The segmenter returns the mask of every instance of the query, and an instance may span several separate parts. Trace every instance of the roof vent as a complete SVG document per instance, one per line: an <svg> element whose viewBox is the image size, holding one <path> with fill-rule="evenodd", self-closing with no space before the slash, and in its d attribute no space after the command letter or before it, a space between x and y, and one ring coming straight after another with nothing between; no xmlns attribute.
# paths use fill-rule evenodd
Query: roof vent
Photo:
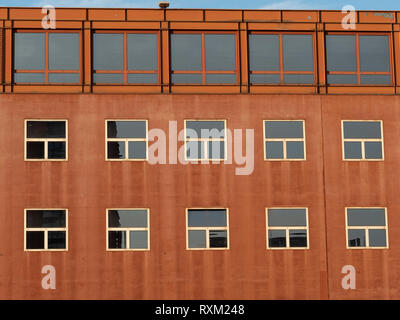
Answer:
<svg viewBox="0 0 400 320"><path fill-rule="evenodd" d="M169 7L170 3L167 1L160 1L159 4L158 4L161 9L165 9Z"/></svg>

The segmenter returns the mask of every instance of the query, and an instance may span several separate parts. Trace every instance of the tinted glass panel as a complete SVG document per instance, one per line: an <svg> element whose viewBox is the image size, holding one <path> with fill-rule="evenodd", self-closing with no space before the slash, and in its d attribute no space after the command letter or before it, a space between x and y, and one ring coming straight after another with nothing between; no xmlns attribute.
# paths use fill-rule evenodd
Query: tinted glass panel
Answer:
<svg viewBox="0 0 400 320"><path fill-rule="evenodd" d="M202 75L200 74L172 74L171 79L173 83L178 84L198 84L202 83Z"/></svg>
<svg viewBox="0 0 400 320"><path fill-rule="evenodd" d="M127 228L132 227L141 228L145 228L148 226L147 221L147 217L148 213L147 210L108 210L108 228L115 228L122 227Z"/></svg>
<svg viewBox="0 0 400 320"><path fill-rule="evenodd" d="M27 138L66 138L66 125L65 121L27 121Z"/></svg>
<svg viewBox="0 0 400 320"><path fill-rule="evenodd" d="M49 33L49 70L79 70L79 34L69 33Z"/></svg>
<svg viewBox="0 0 400 320"><path fill-rule="evenodd" d="M362 151L361 142L344 142L344 147L345 159L361 159L362 157Z"/></svg>
<svg viewBox="0 0 400 320"><path fill-rule="evenodd" d="M351 247L365 247L366 245L365 230L355 229L349 229L348 232L348 246Z"/></svg>
<svg viewBox="0 0 400 320"><path fill-rule="evenodd" d="M385 209L375 208L354 208L352 209L347 209L347 220L348 226L386 226L385 219Z"/></svg>
<svg viewBox="0 0 400 320"><path fill-rule="evenodd" d="M189 230L188 233L188 247L191 248L206 248L206 231L200 230Z"/></svg>
<svg viewBox="0 0 400 320"><path fill-rule="evenodd" d="M389 72L390 70L389 42L388 36L370 35L359 35L360 59L360 70L368 72Z"/></svg>
<svg viewBox="0 0 400 320"><path fill-rule="evenodd" d="M94 70L123 70L123 65L124 55L123 51L124 47L123 42L123 34L103 34L97 33L93 35L94 49L93 47L94 63Z"/></svg>
<svg viewBox="0 0 400 320"><path fill-rule="evenodd" d="M280 83L280 74L250 74L250 83L253 84L259 84L266 83L264 84L276 83Z"/></svg>
<svg viewBox="0 0 400 320"><path fill-rule="evenodd" d="M305 230L289 230L290 247L307 247L307 231Z"/></svg>
<svg viewBox="0 0 400 320"><path fill-rule="evenodd" d="M171 34L171 62L172 70L180 71L181 70L191 70L198 71L202 70L202 38L201 34Z"/></svg>
<svg viewBox="0 0 400 320"><path fill-rule="evenodd" d="M268 234L269 247L286 247L286 231L284 230L270 230L269 229Z"/></svg>
<svg viewBox="0 0 400 320"><path fill-rule="evenodd" d="M249 54L250 70L255 71L280 71L280 56L279 39L279 35L273 35L249 34ZM278 77L277 81L273 82L280 82L279 75L277 75Z"/></svg>
<svg viewBox="0 0 400 320"><path fill-rule="evenodd" d="M62 228L66 227L66 215L65 210L27 210L26 217L26 228Z"/></svg>
<svg viewBox="0 0 400 320"><path fill-rule="evenodd" d="M209 242L210 248L227 248L227 231L219 230L210 230L209 233L209 238L210 236Z"/></svg>
<svg viewBox="0 0 400 320"><path fill-rule="evenodd" d="M65 159L66 157L66 143L64 142L48 142L48 158L51 159Z"/></svg>
<svg viewBox="0 0 400 320"><path fill-rule="evenodd" d="M187 141L186 144L186 150L187 158L190 159L205 159L205 143L207 142L193 141Z"/></svg>
<svg viewBox="0 0 400 320"><path fill-rule="evenodd" d="M381 138L381 122L360 122L345 121L343 124L344 139L361 138Z"/></svg>
<svg viewBox="0 0 400 320"><path fill-rule="evenodd" d="M304 143L300 141L287 141L286 144L286 155L288 159L304 159Z"/></svg>
<svg viewBox="0 0 400 320"><path fill-rule="evenodd" d="M235 48L235 35L231 34L205 34L205 58L206 70L222 71L227 70L235 70L236 61L235 56L236 49Z"/></svg>
<svg viewBox="0 0 400 320"><path fill-rule="evenodd" d="M277 226L306 226L307 224L306 213L306 209L268 209L268 226L272 227Z"/></svg>
<svg viewBox="0 0 400 320"><path fill-rule="evenodd" d="M126 247L126 232L124 231L109 231L108 234L108 244L110 249L125 249Z"/></svg>
<svg viewBox="0 0 400 320"><path fill-rule="evenodd" d="M313 42L312 35L282 35L283 47L283 66L285 71L313 71Z"/></svg>
<svg viewBox="0 0 400 320"><path fill-rule="evenodd" d="M48 80L51 83L79 83L80 81L80 75L78 74L57 73L51 73L47 76L49 77Z"/></svg>
<svg viewBox="0 0 400 320"><path fill-rule="evenodd" d="M26 234L26 248L29 249L44 249L44 231L27 231Z"/></svg>
<svg viewBox="0 0 400 320"><path fill-rule="evenodd" d="M156 74L128 74L127 77L128 83L134 84L137 83L150 83L155 84L153 83L158 83L158 75Z"/></svg>
<svg viewBox="0 0 400 320"><path fill-rule="evenodd" d="M107 145L108 152L107 157L110 159L124 159L125 157L125 142L109 141L108 140Z"/></svg>
<svg viewBox="0 0 400 320"><path fill-rule="evenodd" d="M236 75L234 74L207 74L206 77L206 83L213 84L229 84L236 83Z"/></svg>
<svg viewBox="0 0 400 320"><path fill-rule="evenodd" d="M225 143L222 141L215 141L211 142L208 142L208 158L213 159L224 159L225 155Z"/></svg>
<svg viewBox="0 0 400 320"><path fill-rule="evenodd" d="M391 84L391 76L389 75L361 75L361 84L383 84L381 85L387 84Z"/></svg>
<svg viewBox="0 0 400 320"><path fill-rule="evenodd" d="M186 137L191 138L224 138L225 121L186 121Z"/></svg>
<svg viewBox="0 0 400 320"><path fill-rule="evenodd" d="M48 249L65 249L66 247L66 232L64 231L49 231L48 234Z"/></svg>
<svg viewBox="0 0 400 320"><path fill-rule="evenodd" d="M365 145L365 158L368 159L382 159L382 143L380 142L365 142L364 147Z"/></svg>
<svg viewBox="0 0 400 320"><path fill-rule="evenodd" d="M14 82L17 83L41 83L45 82L45 77L44 73L15 73L14 76Z"/></svg>
<svg viewBox="0 0 400 320"><path fill-rule="evenodd" d="M303 121L265 121L265 130L266 138L303 138Z"/></svg>
<svg viewBox="0 0 400 320"><path fill-rule="evenodd" d="M369 234L369 245L373 247L386 247L387 245L386 234L386 230L380 229L370 229L368 230Z"/></svg>
<svg viewBox="0 0 400 320"><path fill-rule="evenodd" d="M227 226L227 222L226 211L225 209L215 209L211 210L203 209L189 209L188 212L188 227L205 227L210 226L219 227L223 227Z"/></svg>
<svg viewBox="0 0 400 320"><path fill-rule="evenodd" d="M45 155L44 152L45 154L44 148L45 150L44 143L45 142L27 142L27 144L26 155L27 159L44 159Z"/></svg>
<svg viewBox="0 0 400 320"><path fill-rule="evenodd" d="M15 33L14 67L18 70L43 70L45 67L45 33Z"/></svg>
<svg viewBox="0 0 400 320"><path fill-rule="evenodd" d="M358 82L357 75L349 74L345 75L337 74L328 74L327 76L327 80L328 84L358 84Z"/></svg>
<svg viewBox="0 0 400 320"><path fill-rule="evenodd" d="M266 158L269 159L283 159L284 155L283 154L283 142L281 141L269 141L265 143L266 145Z"/></svg>
<svg viewBox="0 0 400 320"><path fill-rule="evenodd" d="M146 159L147 155L147 145L145 141L129 141L128 144L128 158L131 159Z"/></svg>
<svg viewBox="0 0 400 320"><path fill-rule="evenodd" d="M354 35L326 35L326 41L327 71L356 71L357 67L356 52L356 39Z"/></svg>
<svg viewBox="0 0 400 320"><path fill-rule="evenodd" d="M107 137L110 138L146 138L146 121L107 121Z"/></svg>
<svg viewBox="0 0 400 320"><path fill-rule="evenodd" d="M127 34L127 64L128 70L157 70L157 34Z"/></svg>
<svg viewBox="0 0 400 320"><path fill-rule="evenodd" d="M308 84L313 84L314 82L314 75L312 74L284 74L284 83L293 84L291 83Z"/></svg>
<svg viewBox="0 0 400 320"><path fill-rule="evenodd" d="M124 75L122 74L112 74L114 73L106 74L97 73L93 74L93 82L96 84L118 83L123 83L124 81Z"/></svg>
<svg viewBox="0 0 400 320"><path fill-rule="evenodd" d="M148 235L147 231L130 231L130 248L133 249L148 249Z"/></svg>

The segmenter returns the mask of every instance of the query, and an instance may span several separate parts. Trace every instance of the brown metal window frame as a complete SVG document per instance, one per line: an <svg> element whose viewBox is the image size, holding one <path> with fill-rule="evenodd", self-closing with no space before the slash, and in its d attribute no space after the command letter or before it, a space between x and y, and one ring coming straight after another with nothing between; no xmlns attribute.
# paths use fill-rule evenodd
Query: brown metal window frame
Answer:
<svg viewBox="0 0 400 320"><path fill-rule="evenodd" d="M66 29L60 30L53 30L24 29L16 29L13 34L20 33L45 33L45 70L16 70L13 61L13 72L12 76L14 85L53 85L57 86L64 85L73 85L78 86L82 84L83 48L83 42L82 31L78 30L70 30ZM74 33L79 35L79 70L49 70L49 33ZM32 83L15 83L14 78L14 73L44 73L45 77L45 82L37 83L38 82ZM56 73L61 74L65 73L72 74L79 74L79 83L51 83L47 80L50 73ZM15 50L15 39L13 35L13 50Z"/></svg>
<svg viewBox="0 0 400 320"><path fill-rule="evenodd" d="M317 71L318 65L316 56L317 54L317 46L316 41L315 32L301 32L289 31L285 32L275 31L250 31L249 35L255 34L272 35L279 35L280 67L280 71L252 71L250 68L250 46L248 46L249 53L248 54L248 81L251 86L310 86L314 87L317 83ZM283 52L283 47L282 36L284 35L311 35L313 42L313 71L284 71ZM250 74L280 74L280 83L250 83ZM313 83L306 84L304 83L284 83L284 74L300 74L304 75L311 74L315 77Z"/></svg>
<svg viewBox="0 0 400 320"><path fill-rule="evenodd" d="M97 84L93 82L92 85L95 86L154 86L160 86L161 82L161 58L162 54L161 47L160 35L160 31L150 30L106 30L96 29L98 30L93 30L92 39L93 46L91 50L95 50L94 46L93 35L97 33L98 34L123 34L123 41L124 45L123 52L124 55L123 60L124 61L123 70L94 70L94 61L92 53L93 64L92 71L92 75L97 74L114 74L116 73L124 75L124 82L120 83L101 83ZM157 34L157 70L128 70L127 45L127 34ZM157 74L157 83L127 83L128 74Z"/></svg>
<svg viewBox="0 0 400 320"><path fill-rule="evenodd" d="M197 31L188 31L173 31L169 34L202 34L202 70L200 71L183 70L177 71L172 70L172 63L170 63L170 81L171 85L176 86L216 86L233 86L240 85L240 71L239 54L240 50L239 41L239 31L221 31L217 30ZM231 34L235 35L235 71L229 71L225 70L221 71L216 70L208 71L206 70L205 61L205 34ZM227 84L225 83L206 83L206 74L236 74L236 82ZM202 74L202 83L172 83L172 74ZM170 61L172 61L172 47L170 44Z"/></svg>
<svg viewBox="0 0 400 320"><path fill-rule="evenodd" d="M339 35L343 36L354 35L356 36L356 55L357 71L328 71L326 68L326 78L329 74L334 75L357 75L357 84L327 84L327 86L341 86L352 87L357 86L380 87L390 87L394 86L394 66L393 49L394 47L392 35L390 32L365 32L362 31L358 32L327 32L325 35L325 46L326 44L326 35ZM388 42L390 70L389 72L380 72L360 71L360 57L359 36L361 35L368 35L372 36L376 35L383 36L388 36L389 44ZM390 75L391 80L391 84L361 84L361 75ZM324 58L327 60L327 51L325 47L326 54Z"/></svg>

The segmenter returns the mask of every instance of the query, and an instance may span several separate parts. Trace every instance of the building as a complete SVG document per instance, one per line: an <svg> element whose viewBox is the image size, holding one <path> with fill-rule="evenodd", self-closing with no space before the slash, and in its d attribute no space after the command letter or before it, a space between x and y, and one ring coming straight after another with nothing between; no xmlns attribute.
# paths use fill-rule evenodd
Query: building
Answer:
<svg viewBox="0 0 400 320"><path fill-rule="evenodd" d="M400 149L398 143L400 129L400 12L355 12L355 30L341 25L345 14L335 11L202 10L158 9L56 9L56 29L43 29L52 25L40 8L0 8L0 299L399 299L400 209ZM223 150L222 159L227 158L227 136L202 140L188 135L188 129L198 132L201 128L242 129L243 143L248 147L254 141L254 165L246 174L238 174L239 162L200 164L179 162L176 153L167 153L165 164L150 164L151 132L166 132L167 151L190 145L204 157L214 157L214 150ZM48 264L56 270L56 290L42 287ZM350 268L354 266L356 276L354 289L341 285ZM254 140L245 140L247 136L246 129L253 129ZM185 129L186 135L179 140L178 133Z"/></svg>

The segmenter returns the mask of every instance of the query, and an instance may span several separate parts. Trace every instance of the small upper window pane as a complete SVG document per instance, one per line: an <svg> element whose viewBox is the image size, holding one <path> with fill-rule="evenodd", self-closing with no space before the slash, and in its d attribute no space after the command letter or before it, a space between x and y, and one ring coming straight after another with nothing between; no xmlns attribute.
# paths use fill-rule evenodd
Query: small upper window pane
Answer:
<svg viewBox="0 0 400 320"><path fill-rule="evenodd" d="M157 70L157 34L127 34L127 62L128 70ZM148 82L147 80L142 82Z"/></svg>
<svg viewBox="0 0 400 320"><path fill-rule="evenodd" d="M107 121L107 137L110 138L146 138L147 135L146 130L146 121Z"/></svg>
<svg viewBox="0 0 400 320"><path fill-rule="evenodd" d="M366 72L390 72L389 40L388 36L383 35L359 35L360 57L360 70Z"/></svg>
<svg viewBox="0 0 400 320"><path fill-rule="evenodd" d="M236 63L235 34L205 34L205 56L206 70L211 71L231 71L236 69Z"/></svg>
<svg viewBox="0 0 400 320"><path fill-rule="evenodd" d="M123 70L124 53L123 52L124 48L123 41L123 34L106 34L96 33L93 37L94 46L93 50L94 58L94 70Z"/></svg>
<svg viewBox="0 0 400 320"><path fill-rule="evenodd" d="M326 35L326 48L327 70L330 71L357 71L356 39L356 35Z"/></svg>
<svg viewBox="0 0 400 320"><path fill-rule="evenodd" d="M347 208L347 220L348 226L386 226L385 210L384 208Z"/></svg>
<svg viewBox="0 0 400 320"><path fill-rule="evenodd" d="M303 138L303 121L265 121L265 138Z"/></svg>
<svg viewBox="0 0 400 320"><path fill-rule="evenodd" d="M225 121L186 121L186 138L223 138L225 137Z"/></svg>
<svg viewBox="0 0 400 320"><path fill-rule="evenodd" d="M65 210L27 210L26 219L26 228L66 228L66 214Z"/></svg>
<svg viewBox="0 0 400 320"><path fill-rule="evenodd" d="M14 68L17 70L45 70L45 33L15 33L14 62Z"/></svg>
<svg viewBox="0 0 400 320"><path fill-rule="evenodd" d="M281 227L294 226L307 226L306 209L299 209L296 208L292 209L268 209L268 224L270 227L277 226Z"/></svg>
<svg viewBox="0 0 400 320"><path fill-rule="evenodd" d="M250 70L255 71L280 71L280 56L279 39L279 35L249 34L249 52ZM280 76L276 77L273 81L267 81L269 82L280 82Z"/></svg>
<svg viewBox="0 0 400 320"><path fill-rule="evenodd" d="M377 121L364 121L366 122L360 121L343 121L343 133L345 139L381 139L381 122Z"/></svg>
<svg viewBox="0 0 400 320"><path fill-rule="evenodd" d="M202 34L171 34L171 60L172 70L179 71L191 70L194 71L202 71Z"/></svg>
<svg viewBox="0 0 400 320"><path fill-rule="evenodd" d="M283 67L285 71L313 71L314 60L313 59L313 40L312 35L282 35L283 43ZM303 81L295 81L299 83L303 83Z"/></svg>
<svg viewBox="0 0 400 320"><path fill-rule="evenodd" d="M66 125L65 121L27 121L27 138L66 138Z"/></svg>
<svg viewBox="0 0 400 320"><path fill-rule="evenodd" d="M225 209L189 209L188 212L188 227L227 227L227 218Z"/></svg>
<svg viewBox="0 0 400 320"><path fill-rule="evenodd" d="M130 228L132 227L137 228L147 228L148 224L147 223L147 218L148 214L147 210L141 210L138 209L134 210L108 210L108 228Z"/></svg>
<svg viewBox="0 0 400 320"><path fill-rule="evenodd" d="M49 70L79 70L79 34L75 33L49 33Z"/></svg>

